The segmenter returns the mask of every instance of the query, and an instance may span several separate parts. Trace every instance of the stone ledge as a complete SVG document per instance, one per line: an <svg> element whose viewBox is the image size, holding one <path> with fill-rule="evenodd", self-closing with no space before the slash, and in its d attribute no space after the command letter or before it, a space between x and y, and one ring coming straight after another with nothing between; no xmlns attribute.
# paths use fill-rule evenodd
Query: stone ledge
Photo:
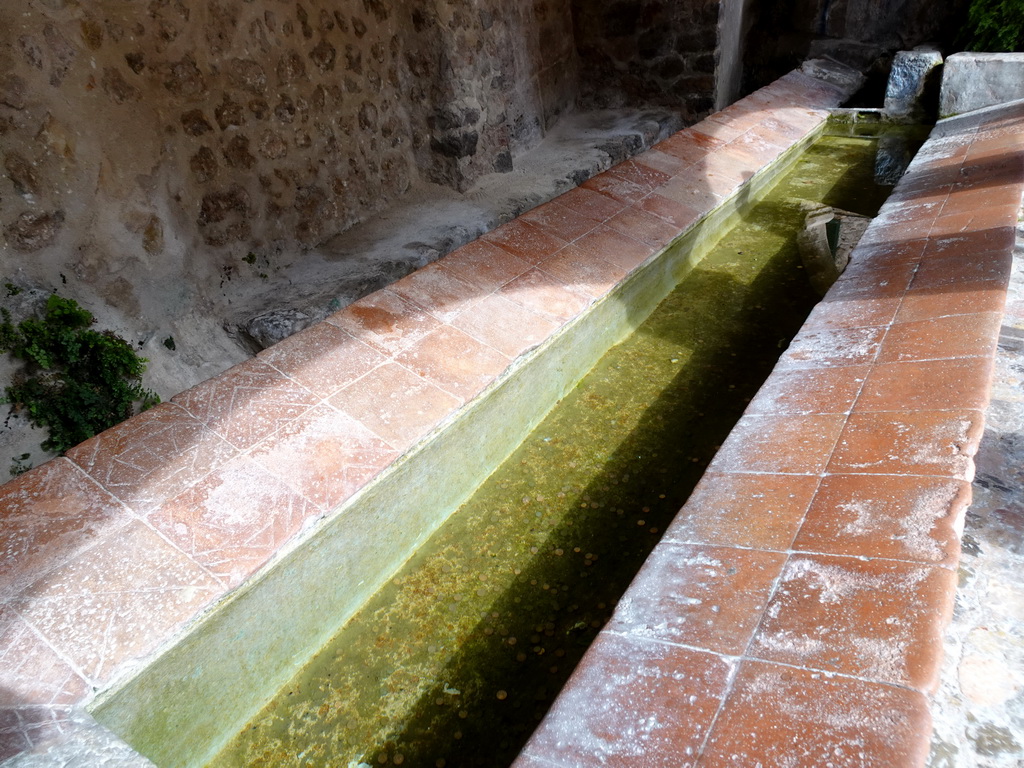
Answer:
<svg viewBox="0 0 1024 768"><path fill-rule="evenodd" d="M127 675L314 529L403 455L423 444L536 349L620 285L624 279L736 194L749 192L749 178L819 129L847 90L796 72L574 190L223 374L78 446L67 455L0 487L5 523L0 540L7 556L0 574L0 685L0 757L10 756L80 727L72 714L84 701ZM417 394L417 409L408 409L408 393Z"/></svg>
<svg viewBox="0 0 1024 768"><path fill-rule="evenodd" d="M924 766L931 733L927 696L936 690L944 629L951 615L962 528L989 389L1024 181L1024 102L941 122L872 226L845 273L816 308L621 601L614 615L517 761L516 766L683 765Z"/></svg>

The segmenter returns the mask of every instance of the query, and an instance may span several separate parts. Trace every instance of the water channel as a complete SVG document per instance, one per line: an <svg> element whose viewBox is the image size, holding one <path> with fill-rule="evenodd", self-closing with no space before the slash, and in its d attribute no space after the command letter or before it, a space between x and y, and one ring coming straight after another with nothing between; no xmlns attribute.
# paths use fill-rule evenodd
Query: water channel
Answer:
<svg viewBox="0 0 1024 768"><path fill-rule="evenodd" d="M487 768L510 765L670 521L679 510L715 452L817 300L800 265L795 238L805 214L800 201L810 200L873 216L892 188L874 184L877 137L828 135L817 142L628 339L615 346L458 511L210 764L213 768L388 765Z"/></svg>

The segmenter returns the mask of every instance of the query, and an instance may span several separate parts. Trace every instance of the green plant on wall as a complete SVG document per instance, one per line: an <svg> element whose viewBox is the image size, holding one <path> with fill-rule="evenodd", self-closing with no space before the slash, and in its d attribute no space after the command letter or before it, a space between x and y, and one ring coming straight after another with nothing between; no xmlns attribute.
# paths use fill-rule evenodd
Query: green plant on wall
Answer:
<svg viewBox="0 0 1024 768"><path fill-rule="evenodd" d="M0 352L6 352L26 362L25 370L6 388L4 402L25 413L34 425L48 430L49 436L42 446L46 450L62 452L132 415L138 403L144 410L159 402L159 396L140 385L147 361L137 355L127 342L112 332L93 330L94 317L74 301L54 294L49 297L43 317L26 319L15 326L5 310L0 324Z"/></svg>
<svg viewBox="0 0 1024 768"><path fill-rule="evenodd" d="M966 50L977 51L1004 52L1024 51L1024 0L972 0L968 10L968 20L963 35L963 45Z"/></svg>

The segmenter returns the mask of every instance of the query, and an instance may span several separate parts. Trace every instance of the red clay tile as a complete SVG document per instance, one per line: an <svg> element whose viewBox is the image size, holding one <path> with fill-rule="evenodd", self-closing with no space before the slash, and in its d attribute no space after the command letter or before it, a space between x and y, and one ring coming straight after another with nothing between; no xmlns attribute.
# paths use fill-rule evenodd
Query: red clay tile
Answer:
<svg viewBox="0 0 1024 768"><path fill-rule="evenodd" d="M993 365L992 358L965 358L952 360L882 364L873 367L856 406L857 412L907 410L984 409L987 405Z"/></svg>
<svg viewBox="0 0 1024 768"><path fill-rule="evenodd" d="M786 550L796 535L819 481L818 477L786 475L750 475L707 472L685 505L665 532L663 541L741 547L769 550Z"/></svg>
<svg viewBox="0 0 1024 768"><path fill-rule="evenodd" d="M195 483L213 469L236 455L238 451L175 404L161 404L114 427L70 450L66 455L113 495L141 514L166 498Z"/></svg>
<svg viewBox="0 0 1024 768"><path fill-rule="evenodd" d="M863 262L859 258L855 258L829 292L826 300L839 300L855 298L900 297L912 283L918 268L917 262L896 261L888 262L877 260L870 262Z"/></svg>
<svg viewBox="0 0 1024 768"><path fill-rule="evenodd" d="M593 220L597 223L602 223L624 209L627 205L592 190L578 187L557 197L554 202L568 208L581 215Z"/></svg>
<svg viewBox="0 0 1024 768"><path fill-rule="evenodd" d="M276 435L274 440L256 448L251 455L254 460L324 510L332 511L398 457L398 453L387 443L354 418L327 405L321 405L286 426Z"/></svg>
<svg viewBox="0 0 1024 768"><path fill-rule="evenodd" d="M959 536L967 507L971 500L971 486L962 481L952 479L890 475L830 475L823 479L793 546L797 550L870 558L874 557L954 566L959 558L960 546Z"/></svg>
<svg viewBox="0 0 1024 768"><path fill-rule="evenodd" d="M553 234L553 230L545 230L521 219L515 219L482 236L482 240L502 248L510 253L532 265L536 264L562 248L569 241ZM557 199L562 203L562 198Z"/></svg>
<svg viewBox="0 0 1024 768"><path fill-rule="evenodd" d="M172 402L181 407L237 448L244 450L255 445L288 422L296 418L318 402L320 398L260 359L251 359L172 398Z"/></svg>
<svg viewBox="0 0 1024 768"><path fill-rule="evenodd" d="M861 271L898 264L917 264L921 259L927 242L926 238L908 241L883 242L872 245L865 244L858 245L853 254L848 269L851 275L861 273Z"/></svg>
<svg viewBox="0 0 1024 768"><path fill-rule="evenodd" d="M386 359L383 355L330 323L320 323L293 335L259 354L258 358L320 397L327 397L349 383L369 372Z"/></svg>
<svg viewBox="0 0 1024 768"><path fill-rule="evenodd" d="M651 554L623 597L606 629L613 632L701 648L728 655L739 655L743 653L768 603L774 584L786 560L786 554L745 549L662 543Z"/></svg>
<svg viewBox="0 0 1024 768"><path fill-rule="evenodd" d="M924 765L929 752L931 725L927 700L920 693L901 688L753 661L742 662L731 693L713 729L700 762L700 768L743 768L792 766L796 768L873 768Z"/></svg>
<svg viewBox="0 0 1024 768"><path fill-rule="evenodd" d="M997 313L975 314L943 317L913 322L899 323L891 327L878 354L878 363L984 356L992 356L998 338L1001 316Z"/></svg>
<svg viewBox="0 0 1024 768"><path fill-rule="evenodd" d="M646 211L639 207L633 205L607 221L607 226L616 231L659 249L668 245L680 234L679 228L667 221Z"/></svg>
<svg viewBox="0 0 1024 768"><path fill-rule="evenodd" d="M639 207L645 212L664 220L673 226L678 234L681 234L699 220L704 215L706 209L698 210L675 200L657 193L652 193L641 201Z"/></svg>
<svg viewBox="0 0 1024 768"><path fill-rule="evenodd" d="M520 218L538 227L552 235L562 240L571 242L590 231L598 222L594 219L581 214L553 200L534 208L520 217Z"/></svg>
<svg viewBox="0 0 1024 768"><path fill-rule="evenodd" d="M926 289L910 290L905 296L894 321L899 324L950 316L992 312L1002 314L1006 296L1005 286L996 282L988 281L980 283L970 283Z"/></svg>
<svg viewBox="0 0 1024 768"><path fill-rule="evenodd" d="M654 190L654 194L673 200L683 205L686 209L699 217L718 207L721 202L721 196L710 189L705 176L705 169L700 165L685 174L675 178ZM645 200L642 207L657 215L661 215L657 210L653 210ZM669 219L675 223L680 224L676 217Z"/></svg>
<svg viewBox="0 0 1024 768"><path fill-rule="evenodd" d="M451 324L509 357L513 358L545 341L560 325L500 295L494 295L485 299L456 318Z"/></svg>
<svg viewBox="0 0 1024 768"><path fill-rule="evenodd" d="M462 405L459 399L443 391L396 363L388 363L375 371L372 376L365 377L342 390L330 400L330 404L354 418L385 440L398 451L404 451L425 435Z"/></svg>
<svg viewBox="0 0 1024 768"><path fill-rule="evenodd" d="M725 144L743 135L751 126L751 120L742 121L730 119L731 115L727 115L720 112L695 124L689 128L691 132L702 134Z"/></svg>
<svg viewBox="0 0 1024 768"><path fill-rule="evenodd" d="M748 653L759 659L854 676L873 681L913 687L927 693L935 688L942 652L942 634L951 614L957 574L951 569L908 563L822 555L794 555L785 570Z"/></svg>
<svg viewBox="0 0 1024 768"><path fill-rule="evenodd" d="M232 589L265 564L284 543L302 528L304 524L322 513L320 508L296 493L248 457L240 457L210 474L194 487L162 505L148 516L147 521L176 546ZM310 462L319 460L316 456L303 457Z"/></svg>
<svg viewBox="0 0 1024 768"><path fill-rule="evenodd" d="M979 411L931 411L868 413L854 412L849 418L828 467L829 473L910 474L951 477L969 480L973 478L973 456L977 450L983 428L983 416Z"/></svg>
<svg viewBox="0 0 1024 768"><path fill-rule="evenodd" d="M627 273L625 269L601 257L594 256L575 245L570 245L539 265L541 270L555 277L570 290L590 298L600 298L616 287Z"/></svg>
<svg viewBox="0 0 1024 768"><path fill-rule="evenodd" d="M941 287L992 281L1004 286L1008 283L1013 256L1007 251L989 251L987 252L974 252L968 255L952 253L948 255L927 257L922 261L914 278L912 286L912 290L928 290Z"/></svg>
<svg viewBox="0 0 1024 768"><path fill-rule="evenodd" d="M480 289L445 270L436 262L414 272L389 286L388 290L415 304L440 321L447 323L460 313L482 298Z"/></svg>
<svg viewBox="0 0 1024 768"><path fill-rule="evenodd" d="M808 317L804 327L808 331L823 331L829 329L850 329L866 327L883 327L889 325L895 318L901 305L903 296L885 295L872 296L868 291L862 293L845 295L839 294L830 294L817 304Z"/></svg>
<svg viewBox="0 0 1024 768"><path fill-rule="evenodd" d="M85 680L64 660L9 606L0 605L0 709L15 709L25 707L69 707L78 703L90 692Z"/></svg>
<svg viewBox="0 0 1024 768"><path fill-rule="evenodd" d="M718 472L743 472L797 474L817 474L824 470L846 418L840 415L750 415L741 417L711 464L711 470Z"/></svg>
<svg viewBox="0 0 1024 768"><path fill-rule="evenodd" d="M438 262L440 268L474 287L483 294L490 294L511 280L526 272L531 267L526 262L495 246L478 240L461 247Z"/></svg>
<svg viewBox="0 0 1024 768"><path fill-rule="evenodd" d="M525 755L573 768L595 768L602 766L657 768L692 768L724 694L730 673L730 664L716 655L635 638L625 638L602 632L572 676L550 712L524 749Z"/></svg>
<svg viewBox="0 0 1024 768"><path fill-rule="evenodd" d="M662 173L670 177L680 174L691 164L679 158L654 148L634 156L633 161L639 164Z"/></svg>
<svg viewBox="0 0 1024 768"><path fill-rule="evenodd" d="M644 189L645 192L649 192L669 180L676 173L662 171L642 162L636 162L642 158L629 159L609 169L608 173L626 180Z"/></svg>
<svg viewBox="0 0 1024 768"><path fill-rule="evenodd" d="M644 187L609 172L605 172L592 177L581 185L582 188L591 190L607 196L626 205L630 205L642 199L650 190Z"/></svg>
<svg viewBox="0 0 1024 768"><path fill-rule="evenodd" d="M0 761L55 739L72 728L71 715L71 708L27 705L7 707L0 705Z"/></svg>
<svg viewBox="0 0 1024 768"><path fill-rule="evenodd" d="M113 534L133 517L128 509L86 476L82 470L66 459L57 458L0 485L0 604L54 568L59 566L99 539Z"/></svg>
<svg viewBox="0 0 1024 768"><path fill-rule="evenodd" d="M517 304L549 318L562 321L575 317L590 303L590 299L568 290L563 282L551 275L537 269L533 269L522 276L512 281L500 290L499 294Z"/></svg>
<svg viewBox="0 0 1024 768"><path fill-rule="evenodd" d="M833 329L829 328L819 329L809 327L801 331L780 358L778 370L863 365L873 362L880 348L885 332L885 327L843 328Z"/></svg>
<svg viewBox="0 0 1024 768"><path fill-rule="evenodd" d="M651 246L602 224L589 234L579 239L573 246L588 255L611 263L627 271L631 271L652 256L655 252Z"/></svg>
<svg viewBox="0 0 1024 768"><path fill-rule="evenodd" d="M844 414L851 410L871 369L869 366L842 366L842 367L776 371L764 384L746 410L747 414Z"/></svg>
<svg viewBox="0 0 1024 768"><path fill-rule="evenodd" d="M441 323L413 304L385 288L359 300L326 319L331 323L345 330L364 343L386 354L393 355L400 353L438 327Z"/></svg>
<svg viewBox="0 0 1024 768"><path fill-rule="evenodd" d="M395 358L398 362L447 392L468 402L503 372L507 366L509 360L494 349L479 342L458 329L441 326Z"/></svg>
<svg viewBox="0 0 1024 768"><path fill-rule="evenodd" d="M703 161L710 152L726 144L721 139L693 130L683 130L655 145L654 149L677 158L689 165Z"/></svg>
<svg viewBox="0 0 1024 768"><path fill-rule="evenodd" d="M74 664L91 682L101 684L109 681L122 663L152 651L172 633L223 592L223 587L210 575L141 522L131 523L115 537L106 539L35 583L24 598L15 602L12 606L43 635L59 654Z"/></svg>
<svg viewBox="0 0 1024 768"><path fill-rule="evenodd" d="M1000 206L945 213L936 219L929 233L930 237L949 237L965 232L983 231L1015 225L1019 209L1015 206Z"/></svg>

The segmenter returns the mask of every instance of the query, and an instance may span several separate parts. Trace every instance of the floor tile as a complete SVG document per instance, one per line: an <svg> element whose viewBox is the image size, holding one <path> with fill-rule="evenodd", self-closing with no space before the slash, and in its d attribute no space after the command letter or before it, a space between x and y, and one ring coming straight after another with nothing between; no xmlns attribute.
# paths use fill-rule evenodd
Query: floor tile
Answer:
<svg viewBox="0 0 1024 768"><path fill-rule="evenodd" d="M331 323L347 331L356 338L383 353L393 355L400 353L441 325L439 321L412 303L386 289L378 291L355 302L326 319Z"/></svg>
<svg viewBox="0 0 1024 768"><path fill-rule="evenodd" d="M210 471L235 456L238 450L176 405L166 403L157 406L96 436L67 452L67 457L83 469L109 492L141 514L157 503L198 481Z"/></svg>
<svg viewBox="0 0 1024 768"><path fill-rule="evenodd" d="M251 455L254 460L325 511L331 511L347 499L398 457L398 452L359 421L327 405L321 405L286 426L266 445L257 447Z"/></svg>
<svg viewBox="0 0 1024 768"><path fill-rule="evenodd" d="M870 365L775 371L764 384L746 410L747 414L844 414L851 410L867 377Z"/></svg>
<svg viewBox="0 0 1024 768"><path fill-rule="evenodd" d="M566 207L581 215L593 220L597 223L602 223L627 207L625 204L589 189L578 187L557 197L554 202Z"/></svg>
<svg viewBox="0 0 1024 768"><path fill-rule="evenodd" d="M649 192L669 180L676 172L666 172L641 162L636 162L640 157L634 157L616 165L607 172L624 179L643 188L645 192Z"/></svg>
<svg viewBox="0 0 1024 768"><path fill-rule="evenodd" d="M959 532L971 497L970 485L955 479L891 475L829 475L823 479L793 546L797 550L866 558L875 557L952 566L958 561L960 548Z"/></svg>
<svg viewBox="0 0 1024 768"><path fill-rule="evenodd" d="M545 230L521 219L515 219L482 236L482 240L497 246L528 263L534 265L548 257L567 244L568 240L552 234L553 230Z"/></svg>
<svg viewBox="0 0 1024 768"><path fill-rule="evenodd" d="M830 329L850 329L866 327L883 327L889 325L895 319L902 302L902 295L898 296L874 295L866 292L847 296L830 295L816 305L808 317L804 327L808 331L822 331Z"/></svg>
<svg viewBox="0 0 1024 768"><path fill-rule="evenodd" d="M322 514L321 509L272 476L266 468L246 457L240 457L213 472L191 489L163 504L147 517L148 522L188 556L214 574L229 588L233 588L264 565L284 543L301 529L305 523ZM306 456L306 462L318 461L316 456Z"/></svg>
<svg viewBox="0 0 1024 768"><path fill-rule="evenodd" d="M0 485L0 604L54 568L59 566L101 538L111 535L133 518L128 509L86 476L84 472L67 459L57 458Z"/></svg>
<svg viewBox="0 0 1024 768"><path fill-rule="evenodd" d="M864 413L854 412L847 422L828 467L830 473L911 474L950 477L970 480L973 476L973 456L977 450L983 428L983 413L976 411L927 411Z"/></svg>
<svg viewBox="0 0 1024 768"><path fill-rule="evenodd" d="M461 314L451 324L512 359L545 341L561 325L499 295L488 297Z"/></svg>
<svg viewBox="0 0 1024 768"><path fill-rule="evenodd" d="M441 268L440 264L435 262L414 272L389 286L388 290L416 305L441 322L448 323L461 312L468 308L483 297L480 289Z"/></svg>
<svg viewBox="0 0 1024 768"><path fill-rule="evenodd" d="M626 270L600 257L596 257L574 245L570 245L539 265L541 270L555 277L570 290L590 298L600 298L615 288L626 274Z"/></svg>
<svg viewBox="0 0 1024 768"><path fill-rule="evenodd" d="M581 214L553 200L534 208L524 214L520 218L554 236L564 241L571 242L582 236L595 227L599 223L594 219Z"/></svg>
<svg viewBox="0 0 1024 768"><path fill-rule="evenodd" d="M0 709L32 707L69 707L78 703L90 692L87 682L43 640L12 608L0 605Z"/></svg>
<svg viewBox="0 0 1024 768"><path fill-rule="evenodd" d="M739 655L743 653L771 596L773 585L787 559L784 553L682 544L661 543L651 554L623 597L606 629L615 633L648 638L700 648L727 655Z"/></svg>
<svg viewBox="0 0 1024 768"><path fill-rule="evenodd" d="M730 668L727 662L714 655L639 639L628 639L605 633L599 636L525 749L525 754L576 768L594 768L602 766L657 768L691 768L726 689Z"/></svg>
<svg viewBox="0 0 1024 768"><path fill-rule="evenodd" d="M318 323L313 326L293 335L259 354L258 359L272 366L286 376L320 397L327 397L351 382L369 372L386 359L382 354L330 323Z"/></svg>
<svg viewBox="0 0 1024 768"><path fill-rule="evenodd" d="M640 202L639 206L643 211L666 221L676 229L677 233L681 234L694 224L705 214L707 209L698 209L699 201L695 201L694 207L682 203L677 200L667 197L656 192L649 195Z"/></svg>
<svg viewBox="0 0 1024 768"><path fill-rule="evenodd" d="M975 252L968 255L953 253L946 255L925 256L914 278L912 286L913 290L927 290L945 286L953 286L988 281L994 281L1004 288L1008 283L1012 258L1011 253L1006 251L989 251L987 252Z"/></svg>
<svg viewBox="0 0 1024 768"><path fill-rule="evenodd" d="M6 707L0 704L0 761L57 738L72 727L70 707L56 707L27 705Z"/></svg>
<svg viewBox="0 0 1024 768"><path fill-rule="evenodd" d="M108 682L123 663L153 651L173 632L221 594L224 588L205 571L141 522L131 522L115 539L106 539L34 584L25 598L14 603L14 608L45 637L58 652L77 666L92 683L101 684Z"/></svg>
<svg viewBox="0 0 1024 768"><path fill-rule="evenodd" d="M460 248L441 259L438 263L442 269L474 287L483 294L490 294L511 280L526 272L531 267L528 263L497 247L480 240L476 240Z"/></svg>
<svg viewBox="0 0 1024 768"><path fill-rule="evenodd" d="M780 358L777 370L800 369L845 366L859 366L872 363L881 347L881 342L887 330L883 327L843 328L827 328L819 329L807 327L800 332Z"/></svg>
<svg viewBox="0 0 1024 768"><path fill-rule="evenodd" d="M666 530L663 541L741 547L769 550L787 550L794 539L820 480L815 476L727 474L708 472L702 479L683 508Z"/></svg>
<svg viewBox="0 0 1024 768"><path fill-rule="evenodd" d="M681 234L679 228L664 219L635 206L631 206L607 221L607 226L616 231L656 248L665 247Z"/></svg>
<svg viewBox="0 0 1024 768"><path fill-rule="evenodd" d="M1006 297L1004 285L993 282L970 283L923 290L911 290L906 294L894 320L895 323L900 324L949 316L976 314L992 312L1002 314Z"/></svg>
<svg viewBox="0 0 1024 768"><path fill-rule="evenodd" d="M994 352L1001 321L999 313L980 313L976 314L944 317L912 322L898 323L890 328L878 354L878 363L932 360L968 357L991 356Z"/></svg>
<svg viewBox="0 0 1024 768"><path fill-rule="evenodd" d="M847 675L878 682L909 686L928 693L935 686L942 653L942 633L951 614L957 576L954 570L910 563L821 555L794 555L785 569L775 595L750 646L749 655L759 659Z"/></svg>
<svg viewBox="0 0 1024 768"><path fill-rule="evenodd" d="M929 237L947 237L970 232L982 231L1016 225L1018 209L1013 206L1000 206L961 211L945 212L936 219L929 233Z"/></svg>
<svg viewBox="0 0 1024 768"><path fill-rule="evenodd" d="M719 717L700 761L700 768L741 768L793 766L797 768L864 768L925 765L931 731L927 701L921 694L906 689L753 661L743 661L729 699Z"/></svg>
<svg viewBox="0 0 1024 768"><path fill-rule="evenodd" d="M537 269L533 269L511 282L498 291L500 295L543 316L556 320L563 321L576 317L591 303L591 299L569 291L564 283L555 277Z"/></svg>
<svg viewBox="0 0 1024 768"><path fill-rule="evenodd" d="M694 172L683 177L677 177L659 187L652 193L675 201L699 217L704 215L717 207L721 202L721 197L710 189L704 178L707 170L702 163ZM653 213L660 215L657 210L652 210L645 199L643 207ZM672 222L679 224L678 217L672 217Z"/></svg>
<svg viewBox="0 0 1024 768"><path fill-rule="evenodd" d="M654 148L653 148L634 156L633 161L644 166L671 176L679 175L692 164Z"/></svg>
<svg viewBox="0 0 1024 768"><path fill-rule="evenodd" d="M725 145L725 141L710 135L693 130L683 130L655 145L654 149L673 156L690 165L703 161L710 152Z"/></svg>
<svg viewBox="0 0 1024 768"><path fill-rule="evenodd" d="M854 253L848 268L852 274L857 274L862 269L869 269L898 264L917 264L921 259L927 242L926 238L910 241L900 240L893 242L885 242L872 245L864 244L858 245Z"/></svg>
<svg viewBox="0 0 1024 768"><path fill-rule="evenodd" d="M857 412L913 410L983 409L987 406L993 363L992 358L964 358L951 360L881 364L872 369L856 406Z"/></svg>
<svg viewBox="0 0 1024 768"><path fill-rule="evenodd" d="M237 448L242 450L250 448L320 401L318 396L261 360L253 359L233 367L226 372L174 397L172 401Z"/></svg>
<svg viewBox="0 0 1024 768"><path fill-rule="evenodd" d="M656 252L652 247L634 238L621 233L605 225L601 225L593 231L578 240L573 246L588 255L611 263L627 271L631 271L652 256Z"/></svg>
<svg viewBox="0 0 1024 768"><path fill-rule="evenodd" d="M580 186L583 188L598 192L626 205L634 204L643 198L651 190L607 171L590 178Z"/></svg>
<svg viewBox="0 0 1024 768"><path fill-rule="evenodd" d="M846 417L841 415L749 415L740 419L712 462L711 469L717 472L745 472L795 474L817 474L823 471L842 428Z"/></svg>
<svg viewBox="0 0 1024 768"><path fill-rule="evenodd" d="M447 392L467 402L482 390L506 369L508 360L497 351L457 329L443 326L425 337L395 358L398 362Z"/></svg>
<svg viewBox="0 0 1024 768"><path fill-rule="evenodd" d="M398 451L403 452L454 413L461 406L461 401L396 363L388 363L375 371L373 376L365 377L342 390L330 400L330 404L360 422Z"/></svg>

